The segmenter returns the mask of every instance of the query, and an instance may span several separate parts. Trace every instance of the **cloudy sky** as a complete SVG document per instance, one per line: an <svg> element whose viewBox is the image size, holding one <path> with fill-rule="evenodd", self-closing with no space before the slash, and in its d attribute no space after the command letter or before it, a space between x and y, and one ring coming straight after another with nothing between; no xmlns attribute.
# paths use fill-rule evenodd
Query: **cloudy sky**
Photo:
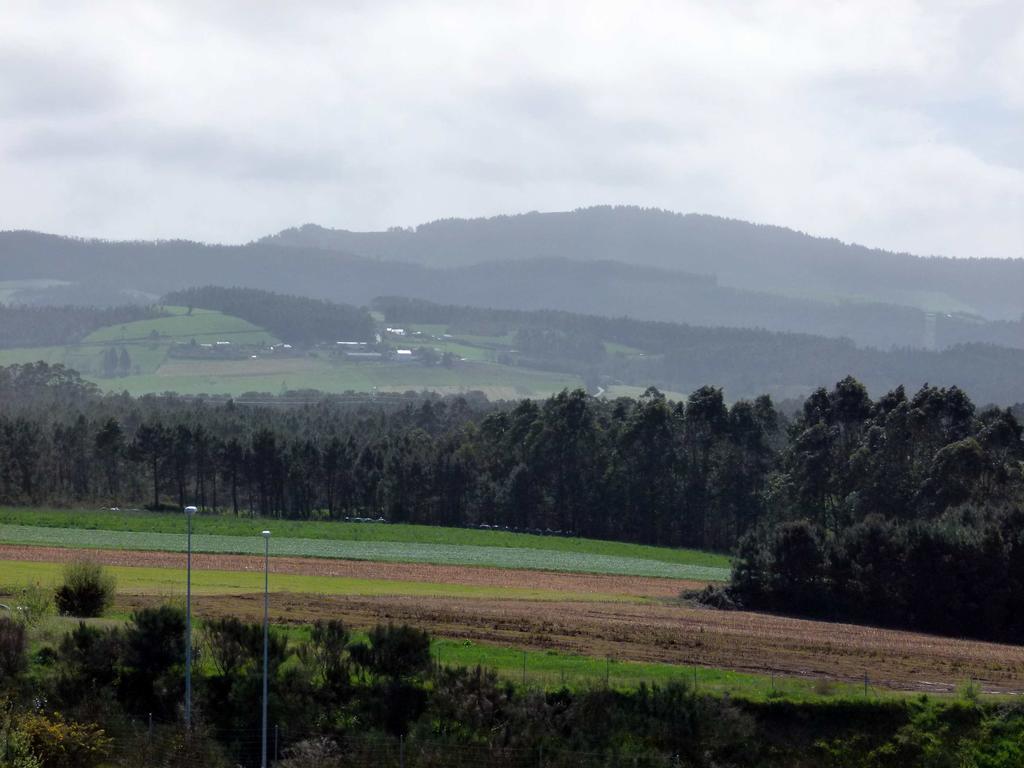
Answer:
<svg viewBox="0 0 1024 768"><path fill-rule="evenodd" d="M306 221L358 230L406 226L438 218L627 203L773 223L875 246L926 254L1024 257L1024 4L1018 0L683 2L411 2L364 0L302 3L12 0L3 4L0 49L0 227L116 238L187 238L236 243Z"/></svg>

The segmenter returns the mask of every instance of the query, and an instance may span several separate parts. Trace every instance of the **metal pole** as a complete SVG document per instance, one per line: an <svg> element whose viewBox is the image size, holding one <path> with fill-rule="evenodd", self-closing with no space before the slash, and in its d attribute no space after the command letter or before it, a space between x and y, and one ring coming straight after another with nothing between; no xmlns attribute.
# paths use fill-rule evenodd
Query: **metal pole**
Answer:
<svg viewBox="0 0 1024 768"><path fill-rule="evenodd" d="M262 768L267 768L268 704L268 667L269 645L269 545L270 531L266 530L262 532L265 543L265 565L264 572L265 578L264 591L263 654L263 688L262 711Z"/></svg>
<svg viewBox="0 0 1024 768"><path fill-rule="evenodd" d="M192 549L191 545L192 525L192 517L197 511L196 506L188 506L184 509L187 520L187 574L186 597L186 632L185 641L186 645L185 690L184 720L187 734L191 729L191 711L192 697L191 688L192 654L191 625L191 561Z"/></svg>

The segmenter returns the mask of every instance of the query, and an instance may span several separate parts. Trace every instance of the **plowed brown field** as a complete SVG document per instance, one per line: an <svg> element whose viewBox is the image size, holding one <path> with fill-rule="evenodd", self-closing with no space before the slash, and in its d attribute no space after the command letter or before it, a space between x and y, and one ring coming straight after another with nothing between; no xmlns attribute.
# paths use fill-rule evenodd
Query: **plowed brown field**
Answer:
<svg viewBox="0 0 1024 768"><path fill-rule="evenodd" d="M979 683L986 692L1024 693L1024 648L858 626L809 621L747 612L726 612L682 605L481 600L448 598L326 596L287 594L274 596L272 612L276 621L303 623L323 618L341 618L352 626L364 628L380 622L409 622L440 636L539 650L553 650L625 661L658 662L859 682L866 673L872 686L915 691L950 691L969 678ZM262 595L202 596L194 603L200 616L234 615L258 621L262 614ZM126 610L144 605L154 598L122 598Z"/></svg>
<svg viewBox="0 0 1024 768"><path fill-rule="evenodd" d="M1024 693L1024 648L859 626L810 621L748 612L721 612L677 602L679 590L697 585L672 580L410 564L397 564L293 558L273 558L272 572L356 578L556 589L568 593L591 592L652 597L655 603L501 600L475 598L331 596L288 593L274 594L271 613L276 621L302 623L335 616L358 628L389 621L415 623L440 636L539 650L548 649L627 661L660 662L851 681L861 680L866 672L872 685L902 690L945 691L970 678L992 692ZM192 598L199 616L233 615L258 621L262 614L262 595L206 595ZM111 565L183 568L185 557L172 553L89 551L89 556ZM50 548L0 546L1 559L63 562L81 556L81 551ZM194 555L195 567L222 570L260 570L263 561L257 557L226 555ZM157 596L123 594L117 599L120 610L131 610L163 599Z"/></svg>

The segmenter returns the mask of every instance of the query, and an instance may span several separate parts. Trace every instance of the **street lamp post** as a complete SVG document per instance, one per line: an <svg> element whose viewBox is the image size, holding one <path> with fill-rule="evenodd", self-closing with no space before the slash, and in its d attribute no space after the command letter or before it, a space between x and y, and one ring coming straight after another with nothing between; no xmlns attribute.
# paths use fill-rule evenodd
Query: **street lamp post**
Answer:
<svg viewBox="0 0 1024 768"><path fill-rule="evenodd" d="M187 733L191 731L191 705L192 701L191 686L192 650L191 629L191 559L192 549L191 545L192 525L192 519L198 510L195 506L187 506L184 511L187 519L187 575L186 598L186 627L185 640L186 648L184 720Z"/></svg>
<svg viewBox="0 0 1024 768"><path fill-rule="evenodd" d="M263 687L262 710L262 768L267 768L268 718L268 672L269 638L269 541L271 532L265 529L262 533L265 542L264 585L264 610L263 633Z"/></svg>

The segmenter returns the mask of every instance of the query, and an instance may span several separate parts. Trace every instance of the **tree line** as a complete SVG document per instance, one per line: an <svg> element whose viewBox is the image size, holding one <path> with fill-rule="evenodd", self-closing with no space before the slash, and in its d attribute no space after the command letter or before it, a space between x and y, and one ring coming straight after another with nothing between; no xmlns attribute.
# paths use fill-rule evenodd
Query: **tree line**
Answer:
<svg viewBox="0 0 1024 768"><path fill-rule="evenodd" d="M374 324L367 310L329 301L247 288L232 288L205 286L170 292L163 297L163 302L167 304L215 310L244 319L271 332L283 341L308 348L322 342L333 342L341 340L370 341L374 340Z"/></svg>
<svg viewBox="0 0 1024 768"><path fill-rule="evenodd" d="M585 536L730 551L745 533L766 524L805 518L832 535L873 515L899 522L939 519L950 510L1011 508L1023 499L1021 426L1010 409L978 409L961 389L926 386L909 397L901 387L876 400L852 377L814 393L791 422L767 396L727 404L720 389L703 386L678 403L652 389L639 398L600 399L568 390L546 400L490 403L483 399L423 397L385 401L323 397L313 404L279 407L154 396L101 395L67 368L38 364L0 368L0 499L21 503L197 504L212 511L303 518L381 517L398 522L559 530Z"/></svg>
<svg viewBox="0 0 1024 768"><path fill-rule="evenodd" d="M0 303L0 348L55 346L74 344L80 341L91 332L106 326L122 324L161 316L159 310L154 307L127 305L113 307L61 306L35 306L7 305Z"/></svg>

